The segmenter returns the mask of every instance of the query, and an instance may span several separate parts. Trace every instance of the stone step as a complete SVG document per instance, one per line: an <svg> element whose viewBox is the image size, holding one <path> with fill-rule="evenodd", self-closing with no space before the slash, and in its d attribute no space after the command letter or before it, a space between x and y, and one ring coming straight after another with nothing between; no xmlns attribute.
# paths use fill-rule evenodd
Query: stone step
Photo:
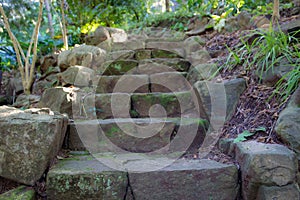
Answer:
<svg viewBox="0 0 300 200"><path fill-rule="evenodd" d="M155 151L164 148L170 151L195 151L200 147L205 137L208 126L208 121L198 118L165 118L167 119L159 118L119 118L117 119L98 120L80 121L76 120L70 124L64 144L66 149L73 150L86 150L95 146L98 145L99 151L103 152L110 151L108 145L114 145L126 151L142 153Z"/></svg>
<svg viewBox="0 0 300 200"><path fill-rule="evenodd" d="M167 59L163 58L154 58L152 59L146 59L139 61L138 69L138 73L141 74L152 74L164 72L171 72L175 71L182 72L188 72L190 68L191 64L187 60L180 58L171 58Z"/></svg>
<svg viewBox="0 0 300 200"><path fill-rule="evenodd" d="M190 62L184 59L175 57L176 58L148 58L141 53L144 53L140 51L135 53L129 52L134 56L139 55L138 59L133 58L127 59L108 60L98 67L96 73L100 75L113 75L136 74L151 74L165 72L172 72L176 71L183 72L188 72L191 65ZM122 57L126 58L127 56L123 55ZM144 59L141 58L144 57ZM148 50L143 50L146 51Z"/></svg>
<svg viewBox="0 0 300 200"><path fill-rule="evenodd" d="M61 160L49 171L47 178L47 199L51 200L64 199L80 199L94 200L98 199L107 200L118 200L122 199L131 200L137 199L154 200L168 199L177 200L190 199L188 200L210 199L226 200L231 199L233 200L237 198L239 188L238 179L238 171L237 167L231 164L223 164L210 160L185 160L183 159L175 160L165 157L137 156L127 155L99 154L94 156L84 155L74 155L67 159Z"/></svg>
<svg viewBox="0 0 300 200"><path fill-rule="evenodd" d="M205 115L196 95L192 91L161 93L112 93L96 94L92 91L88 92L84 89L78 90L74 88L57 87L45 90L39 103L39 107L47 107L54 111L57 111L61 113L67 113L70 118L97 119L122 118L128 118L132 117L136 118L159 117L171 117L190 116L206 118Z"/></svg>
<svg viewBox="0 0 300 200"><path fill-rule="evenodd" d="M164 92L179 92L188 91L192 89L192 87L185 77L188 74L184 72L163 72L165 73L160 73L149 75L122 75L104 76L100 76L97 83L96 93L111 93L115 92L124 93L141 93Z"/></svg>

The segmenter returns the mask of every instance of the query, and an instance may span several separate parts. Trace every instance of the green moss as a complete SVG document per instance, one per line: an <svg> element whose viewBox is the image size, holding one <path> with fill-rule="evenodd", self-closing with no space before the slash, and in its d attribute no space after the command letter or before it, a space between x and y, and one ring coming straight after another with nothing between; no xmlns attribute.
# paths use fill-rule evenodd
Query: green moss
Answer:
<svg viewBox="0 0 300 200"><path fill-rule="evenodd" d="M120 128L119 128L115 126L112 127L107 131L104 133L109 137L113 137L115 134L116 133L120 132Z"/></svg>
<svg viewBox="0 0 300 200"><path fill-rule="evenodd" d="M130 116L133 118L138 118L139 117L139 113L135 110L130 110Z"/></svg>
<svg viewBox="0 0 300 200"><path fill-rule="evenodd" d="M31 200L35 199L35 191L32 189L28 190L25 186L21 186L13 190L7 192L1 195L0 196L0 200Z"/></svg>
<svg viewBox="0 0 300 200"><path fill-rule="evenodd" d="M105 75L122 75L133 69L138 66L138 62L133 60L119 60L112 62L106 69L106 71L102 74Z"/></svg>
<svg viewBox="0 0 300 200"><path fill-rule="evenodd" d="M180 58L180 56L172 52L164 50L160 50L154 49L156 50L152 50L152 58Z"/></svg>
<svg viewBox="0 0 300 200"><path fill-rule="evenodd" d="M167 106L171 104L169 103L175 102L177 101L177 97L173 95L167 94L160 94L159 99L160 103L163 107L167 107Z"/></svg>

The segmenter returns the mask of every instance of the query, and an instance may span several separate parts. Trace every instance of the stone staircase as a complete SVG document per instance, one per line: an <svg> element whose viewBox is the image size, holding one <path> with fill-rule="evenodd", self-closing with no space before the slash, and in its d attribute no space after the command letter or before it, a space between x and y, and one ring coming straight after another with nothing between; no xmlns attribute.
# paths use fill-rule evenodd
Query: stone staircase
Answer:
<svg viewBox="0 0 300 200"><path fill-rule="evenodd" d="M43 95L40 103L42 107L46 106L56 111L68 113L71 119L65 142L64 148L70 150L70 157L60 161L50 169L47 178L47 193L48 199L92 199L157 200L164 199L181 200L216 199L220 200L237 199L239 191L238 176L238 170L236 166L231 164L222 164L215 161L204 159L191 160L182 158L185 153L197 153L198 149L213 135L206 110L197 91L189 81L188 75L193 65L201 63L205 56L196 52L199 57L190 54L195 45L184 45L191 41L181 38L171 42L169 37L148 35L147 39L139 41L129 38L127 42L113 44L108 51L104 62L93 71L79 71L71 82L76 87L62 87L47 89ZM62 75L63 81L66 86L69 82L67 76ZM56 103L50 103L53 97Z"/></svg>

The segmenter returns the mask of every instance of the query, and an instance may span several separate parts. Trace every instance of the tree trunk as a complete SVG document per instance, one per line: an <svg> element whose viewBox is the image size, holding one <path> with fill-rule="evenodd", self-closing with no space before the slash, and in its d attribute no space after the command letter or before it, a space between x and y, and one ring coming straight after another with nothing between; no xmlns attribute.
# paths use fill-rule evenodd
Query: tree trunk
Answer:
<svg viewBox="0 0 300 200"><path fill-rule="evenodd" d="M165 0L165 2L166 12L170 12L170 0Z"/></svg>
<svg viewBox="0 0 300 200"><path fill-rule="evenodd" d="M279 0L274 0L273 3L273 8L272 23L273 25L278 22L279 18L280 20L279 5Z"/></svg>
<svg viewBox="0 0 300 200"><path fill-rule="evenodd" d="M18 65L19 70L21 74L23 88L26 95L29 95L31 92L31 90L34 80L35 65L37 58L37 50L38 36L40 25L41 25L43 8L44 1L43 0L39 0L40 3L38 17L37 22L35 26L27 52L26 57L25 56L19 42L15 36L11 31L8 19L5 13L1 3L0 4L0 12L3 18L4 25L8 33L13 45L16 54ZM30 65L30 61L31 51L33 51L33 55L32 62Z"/></svg>
<svg viewBox="0 0 300 200"><path fill-rule="evenodd" d="M65 50L68 50L68 43L67 32L66 23L64 10L65 0L61 0L61 6L62 22L62 31L63 39Z"/></svg>
<svg viewBox="0 0 300 200"><path fill-rule="evenodd" d="M49 30L51 38L54 38L54 32L53 23L51 11L51 7L50 6L51 0L50 1L49 3L49 0L44 0L45 4L45 7L47 12L48 22Z"/></svg>

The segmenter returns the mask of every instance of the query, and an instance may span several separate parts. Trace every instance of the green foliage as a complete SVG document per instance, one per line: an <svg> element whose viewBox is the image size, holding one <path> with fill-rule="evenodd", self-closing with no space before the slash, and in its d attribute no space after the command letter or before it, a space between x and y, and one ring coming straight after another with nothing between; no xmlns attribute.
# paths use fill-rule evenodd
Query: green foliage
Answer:
<svg viewBox="0 0 300 200"><path fill-rule="evenodd" d="M289 95L293 93L299 86L300 82L300 54L299 49L298 47L294 45L294 52L292 52L291 57L295 59L295 63L294 61L291 65L295 68L294 69L285 74L276 84L276 89L274 93L275 94L281 98L284 103L287 99L288 99Z"/></svg>
<svg viewBox="0 0 300 200"><path fill-rule="evenodd" d="M274 94L279 94L283 103L291 93L298 87L299 83L299 67L300 53L297 47L291 48L293 45L293 43L298 43L298 39L292 35L286 34L280 30L274 31L271 24L269 30L265 31L261 30L255 30L250 34L246 36L246 38L255 37L253 43L245 42L245 37L241 39L242 44L236 48L232 49L228 48L229 52L229 55L226 63L219 68L218 72L222 70L230 70L239 65L243 65L246 70L256 70L261 80L263 74L267 71L271 70L273 71L275 66L280 64L283 59L286 59L290 65L294 66L294 70L289 72L277 82L276 87ZM286 78L288 81L284 82Z"/></svg>
<svg viewBox="0 0 300 200"><path fill-rule="evenodd" d="M241 133L239 134L237 138L235 138L233 142L236 143L246 141L248 137L255 135L258 132L266 132L266 128L262 127L258 127L260 128L257 128L253 131L255 132L251 132L247 130L245 130Z"/></svg>

